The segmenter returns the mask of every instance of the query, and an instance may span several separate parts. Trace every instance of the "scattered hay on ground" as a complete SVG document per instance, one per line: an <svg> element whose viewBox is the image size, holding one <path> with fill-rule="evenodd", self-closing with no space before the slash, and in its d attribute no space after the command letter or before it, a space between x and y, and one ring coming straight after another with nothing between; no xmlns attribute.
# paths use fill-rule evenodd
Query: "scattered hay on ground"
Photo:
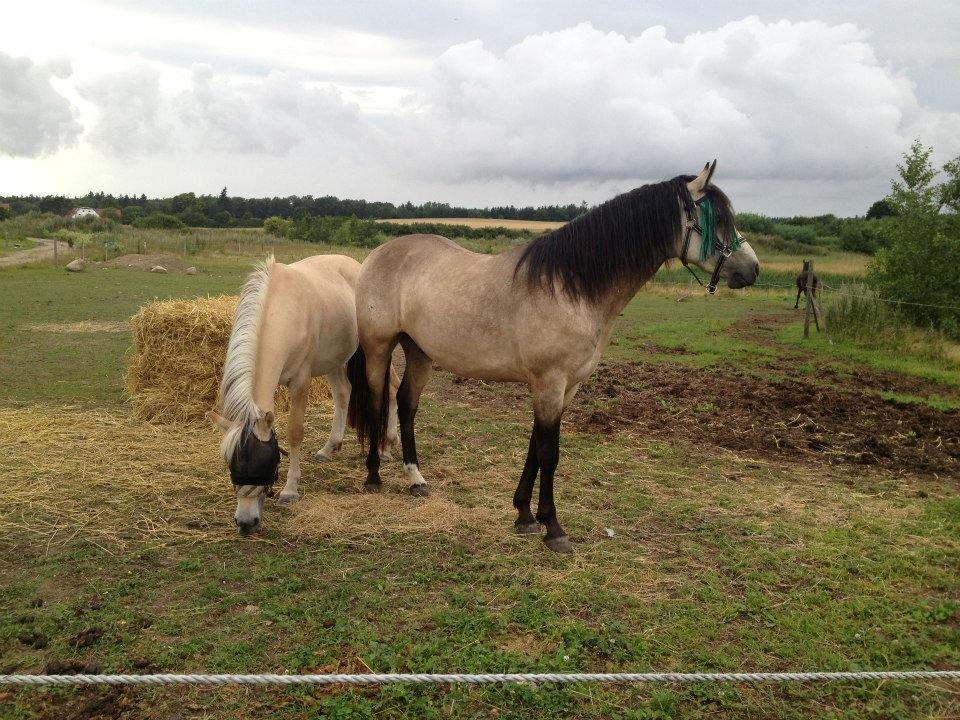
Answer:
<svg viewBox="0 0 960 720"><path fill-rule="evenodd" d="M9 479L4 488L4 502L0 507L0 545L29 543L34 550L64 545L76 538L110 549L146 539L159 545L182 537L196 540L230 537L233 530L230 486L218 454L219 433L213 428L163 426L136 422L124 414L62 406L35 405L28 407L0 408L0 442L6 450L0 456L0 475Z"/></svg>
<svg viewBox="0 0 960 720"><path fill-rule="evenodd" d="M473 510L468 510L448 500L434 496L423 500L411 496L388 494L370 494L336 495L324 493L307 497L295 506L293 516L286 522L291 535L304 538L316 537L325 539L350 540L381 536L386 533L429 535L449 532L479 518L479 514Z"/></svg>
<svg viewBox="0 0 960 720"><path fill-rule="evenodd" d="M131 321L133 333L133 351L126 378L126 387L138 419L159 422L180 422L203 421L205 412L215 406L237 301L232 295L220 297L162 301L144 305ZM309 400L310 404L331 403L326 382L319 377L312 382ZM280 388L277 399L277 411L285 411L289 405L286 388Z"/></svg>
<svg viewBox="0 0 960 720"><path fill-rule="evenodd" d="M78 333L115 332L126 332L130 329L129 321L91 321L60 323L29 324L22 326L26 330L34 332L61 333L63 334Z"/></svg>
<svg viewBox="0 0 960 720"><path fill-rule="evenodd" d="M94 263L95 267L104 268L129 268L140 269L148 271L159 264L168 271L182 273L189 265L176 256L165 254L127 254L105 261Z"/></svg>

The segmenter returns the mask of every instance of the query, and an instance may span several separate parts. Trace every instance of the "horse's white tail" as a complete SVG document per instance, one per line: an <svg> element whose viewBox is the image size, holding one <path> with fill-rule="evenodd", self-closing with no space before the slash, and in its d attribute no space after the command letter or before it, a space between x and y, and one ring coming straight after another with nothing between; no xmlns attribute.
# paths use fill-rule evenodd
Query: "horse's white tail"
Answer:
<svg viewBox="0 0 960 720"><path fill-rule="evenodd" d="M223 417L233 422L234 426L225 433L220 445L221 454L225 462L229 463L239 442L244 428L261 417L261 412L254 401L253 392L254 374L263 310L270 276L275 264L274 256L270 256L265 262L258 264L245 283L241 293L229 342L220 389L219 400Z"/></svg>

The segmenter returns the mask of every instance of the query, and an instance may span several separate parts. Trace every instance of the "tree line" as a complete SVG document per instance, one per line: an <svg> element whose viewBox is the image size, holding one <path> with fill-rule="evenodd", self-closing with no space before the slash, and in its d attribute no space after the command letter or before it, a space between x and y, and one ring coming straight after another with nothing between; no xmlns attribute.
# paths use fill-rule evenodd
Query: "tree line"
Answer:
<svg viewBox="0 0 960 720"><path fill-rule="evenodd" d="M94 191L80 197L54 196L20 196L0 197L0 202L9 204L9 214L16 215L32 212L64 215L74 207L108 208L117 210L122 223L131 224L137 219L155 215L171 216L190 227L260 227L266 218L277 217L298 221L306 217L351 217L359 219L481 218L554 221L570 221L590 208L585 202L578 204L516 207L512 205L481 208L470 208L435 202L397 204L385 202L338 198L334 196L314 197L310 195L264 198L247 198L229 195L225 186L219 195L200 195L185 193L166 198L148 198L144 195L115 195Z"/></svg>

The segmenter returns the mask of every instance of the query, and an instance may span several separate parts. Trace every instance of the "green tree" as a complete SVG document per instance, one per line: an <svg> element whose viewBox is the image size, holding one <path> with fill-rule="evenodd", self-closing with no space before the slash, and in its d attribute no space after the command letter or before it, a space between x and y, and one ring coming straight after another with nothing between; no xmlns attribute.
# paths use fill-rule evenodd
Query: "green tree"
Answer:
<svg viewBox="0 0 960 720"><path fill-rule="evenodd" d="M873 203L867 211L866 215L866 219L880 219L885 217L889 217L895 214L890 202L885 198Z"/></svg>
<svg viewBox="0 0 960 720"><path fill-rule="evenodd" d="M960 339L960 311L947 307L960 305L960 274L955 269L960 266L960 227L956 215L942 214L944 199L951 199L950 193L960 177L960 162L952 161L943 168L948 177L945 183L935 184L937 173L930 160L933 148L925 147L917 139L898 166L899 178L892 181L889 202L896 215L885 220L883 228L887 246L879 251L868 270L868 279L881 297L899 301L898 307L902 313L918 324L939 328L952 337Z"/></svg>

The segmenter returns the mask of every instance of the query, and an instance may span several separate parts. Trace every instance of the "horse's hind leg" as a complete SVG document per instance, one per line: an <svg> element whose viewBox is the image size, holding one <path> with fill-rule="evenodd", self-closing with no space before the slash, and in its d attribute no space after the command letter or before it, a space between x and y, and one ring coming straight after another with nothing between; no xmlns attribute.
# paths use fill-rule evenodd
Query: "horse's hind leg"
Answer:
<svg viewBox="0 0 960 720"><path fill-rule="evenodd" d="M332 398L334 402L334 412L330 435L323 449L317 452L314 457L317 461L329 460L341 448L345 432L347 417L347 408L350 396L351 386L344 367L340 367L336 371L324 376L330 386Z"/></svg>
<svg viewBox="0 0 960 720"><path fill-rule="evenodd" d="M400 340L405 356L406 363L403 378L397 393L397 406L405 476L410 483L410 493L417 496L428 496L429 492L427 485L420 471L416 448L414 423L421 395L432 369L431 360L409 336L402 334Z"/></svg>
<svg viewBox="0 0 960 720"><path fill-rule="evenodd" d="M803 292L802 288L798 287L797 295L795 303L795 309L798 309L800 297Z"/></svg>
<svg viewBox="0 0 960 720"><path fill-rule="evenodd" d="M389 385L390 389L389 396L389 403L387 424L385 437L381 449L381 461L389 460L392 456L392 448L397 444L398 438L398 417L397 394L400 383L400 379L391 363Z"/></svg>
<svg viewBox="0 0 960 720"><path fill-rule="evenodd" d="M304 435L304 419L311 377L299 378L289 385L290 409L288 421L289 464L286 482L277 499L281 502L296 502L299 498L298 486L301 475L300 466L300 452Z"/></svg>
<svg viewBox="0 0 960 720"><path fill-rule="evenodd" d="M370 421L368 425L367 440L369 445L366 463L367 477L364 483L364 490L368 492L379 492L382 484L379 473L380 464L381 436L381 415L385 401L384 394L385 387L389 380L388 370L390 366L392 351L396 344L396 338L386 341L379 340L374 343L364 343L363 347L366 360L366 378L369 390L369 403Z"/></svg>

